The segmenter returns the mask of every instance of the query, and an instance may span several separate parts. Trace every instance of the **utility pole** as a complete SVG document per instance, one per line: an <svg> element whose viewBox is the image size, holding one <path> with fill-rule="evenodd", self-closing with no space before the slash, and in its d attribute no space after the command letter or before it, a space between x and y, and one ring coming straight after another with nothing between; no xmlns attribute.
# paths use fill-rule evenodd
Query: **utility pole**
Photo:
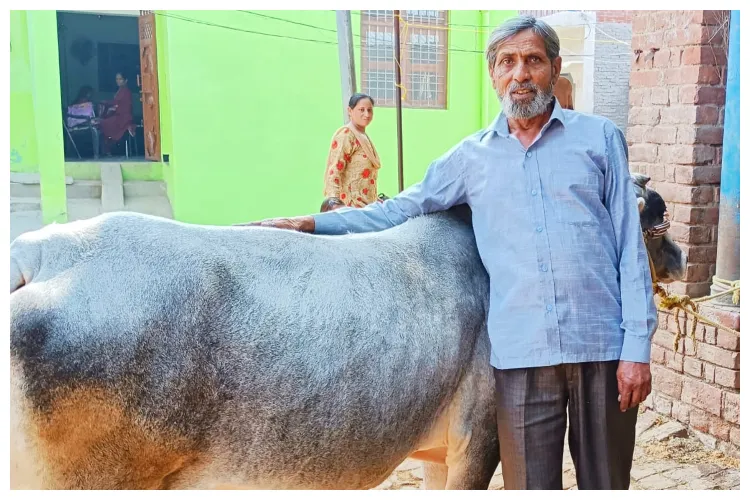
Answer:
<svg viewBox="0 0 750 500"><path fill-rule="evenodd" d="M347 110L349 98L356 92L356 82L351 20L351 15L349 10L336 10L337 28L341 81L344 123L347 123L349 119Z"/></svg>
<svg viewBox="0 0 750 500"><path fill-rule="evenodd" d="M396 90L395 95L397 115L397 142L398 164L398 189L400 193L404 188L403 175L403 153L402 130L402 106L401 102L402 98L401 79L400 48L400 10L393 10L394 22L394 38L395 80Z"/></svg>

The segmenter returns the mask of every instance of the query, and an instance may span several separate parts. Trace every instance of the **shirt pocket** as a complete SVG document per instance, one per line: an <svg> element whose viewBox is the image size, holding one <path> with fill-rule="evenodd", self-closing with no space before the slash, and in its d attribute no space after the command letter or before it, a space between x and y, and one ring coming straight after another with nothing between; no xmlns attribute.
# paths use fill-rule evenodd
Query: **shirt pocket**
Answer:
<svg viewBox="0 0 750 500"><path fill-rule="evenodd" d="M598 225L602 206L603 176L601 172L593 166L579 164L574 166L559 166L552 174L553 185L552 190L553 196L552 203L555 209L555 220L560 223L581 226L593 226Z"/></svg>

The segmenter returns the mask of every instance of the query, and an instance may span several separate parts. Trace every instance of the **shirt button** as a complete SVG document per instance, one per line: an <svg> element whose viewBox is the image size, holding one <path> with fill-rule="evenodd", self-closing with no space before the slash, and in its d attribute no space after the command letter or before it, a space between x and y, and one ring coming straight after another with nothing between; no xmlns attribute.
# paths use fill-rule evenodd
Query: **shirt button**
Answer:
<svg viewBox="0 0 750 500"><path fill-rule="evenodd" d="M550 312L553 310L553 306L551 305L547 305L546 309L549 313Z"/></svg>
<svg viewBox="0 0 750 500"><path fill-rule="evenodd" d="M546 264L542 264L540 267L540 268L542 272L546 272L548 269Z"/></svg>
<svg viewBox="0 0 750 500"><path fill-rule="evenodd" d="M537 226L536 229L537 232L540 233L543 231L543 227L541 226Z"/></svg>
<svg viewBox="0 0 750 500"><path fill-rule="evenodd" d="M533 196L536 196L537 194L537 190L533 189L531 192L532 197Z"/></svg>
<svg viewBox="0 0 750 500"><path fill-rule="evenodd" d="M527 152L526 155L527 158L531 158L532 154L531 152Z"/></svg>

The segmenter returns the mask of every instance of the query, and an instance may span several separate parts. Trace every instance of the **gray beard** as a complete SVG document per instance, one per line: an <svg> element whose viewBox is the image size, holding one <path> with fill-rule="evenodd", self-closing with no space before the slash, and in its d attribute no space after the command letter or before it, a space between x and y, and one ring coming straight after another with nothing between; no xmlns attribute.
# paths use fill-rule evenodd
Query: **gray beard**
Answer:
<svg viewBox="0 0 750 500"><path fill-rule="evenodd" d="M505 95L498 95L500 101L503 107L503 111L507 117L515 119L529 119L540 115L544 113L554 98L554 89L552 85L548 89L543 90L535 86L536 93L533 100L527 103L520 103L513 101L510 93L516 89L506 91Z"/></svg>

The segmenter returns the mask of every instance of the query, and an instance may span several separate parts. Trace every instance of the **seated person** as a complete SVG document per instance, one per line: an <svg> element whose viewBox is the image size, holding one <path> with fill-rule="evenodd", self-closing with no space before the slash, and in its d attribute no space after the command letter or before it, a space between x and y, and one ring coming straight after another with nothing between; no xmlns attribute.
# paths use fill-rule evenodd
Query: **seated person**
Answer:
<svg viewBox="0 0 750 500"><path fill-rule="evenodd" d="M93 101L93 88L87 85L81 87L75 101L67 108L66 125L70 128L91 123L90 122L95 116Z"/></svg>

